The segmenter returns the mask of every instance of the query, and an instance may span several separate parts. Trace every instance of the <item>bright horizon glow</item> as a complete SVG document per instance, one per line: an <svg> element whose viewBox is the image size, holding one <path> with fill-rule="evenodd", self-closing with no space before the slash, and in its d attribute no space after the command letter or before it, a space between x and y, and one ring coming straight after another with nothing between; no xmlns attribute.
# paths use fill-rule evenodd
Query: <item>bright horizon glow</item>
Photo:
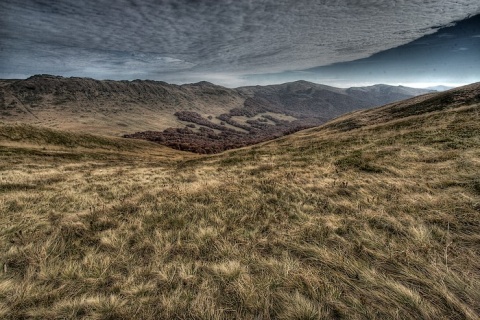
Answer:
<svg viewBox="0 0 480 320"><path fill-rule="evenodd" d="M467 85L472 83L460 83L438 82L415 82L411 83L405 82L383 83L365 82L361 82L363 83L358 83L350 86L344 87L346 86L337 86L340 88L359 87L374 86L372 85L383 84L393 86L401 86L415 88L423 89L431 87L443 86L450 87L459 87Z"/></svg>

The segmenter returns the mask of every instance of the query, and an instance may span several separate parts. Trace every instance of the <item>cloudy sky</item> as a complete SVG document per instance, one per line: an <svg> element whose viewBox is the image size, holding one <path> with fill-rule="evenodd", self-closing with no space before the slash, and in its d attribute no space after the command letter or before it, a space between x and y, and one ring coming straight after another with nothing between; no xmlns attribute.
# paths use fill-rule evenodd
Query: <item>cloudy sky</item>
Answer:
<svg viewBox="0 0 480 320"><path fill-rule="evenodd" d="M34 74L44 73L67 76L83 76L101 79L150 79L178 83L196 82L204 80L232 87L244 85L277 83L303 79L342 87L383 83L423 86L440 84L455 85L480 81L480 33L479 26L480 2L475 0L208 0L10 0L0 2L0 78L25 78Z"/></svg>

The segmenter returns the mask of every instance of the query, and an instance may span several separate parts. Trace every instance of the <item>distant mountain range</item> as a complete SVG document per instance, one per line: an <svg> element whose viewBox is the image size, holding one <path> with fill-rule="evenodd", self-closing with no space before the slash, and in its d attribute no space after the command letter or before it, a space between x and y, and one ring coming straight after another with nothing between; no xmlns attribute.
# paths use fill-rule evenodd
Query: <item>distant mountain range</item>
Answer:
<svg viewBox="0 0 480 320"><path fill-rule="evenodd" d="M455 87L440 85L436 86L433 86L425 88L425 89L429 90L433 90L438 91L440 92L449 90L454 88Z"/></svg>
<svg viewBox="0 0 480 320"><path fill-rule="evenodd" d="M231 89L204 82L182 85L174 85L159 81L142 80L126 81L96 80L88 78L69 78L47 75L37 75L24 80L0 80L0 121L7 123L18 122L89 133L146 139L179 149L205 153L211 153L264 141L306 128L319 125L330 119L355 110L378 106L431 92L433 90L409 88L401 86L376 85L367 87L337 88L304 81L299 81L277 85L244 87Z"/></svg>

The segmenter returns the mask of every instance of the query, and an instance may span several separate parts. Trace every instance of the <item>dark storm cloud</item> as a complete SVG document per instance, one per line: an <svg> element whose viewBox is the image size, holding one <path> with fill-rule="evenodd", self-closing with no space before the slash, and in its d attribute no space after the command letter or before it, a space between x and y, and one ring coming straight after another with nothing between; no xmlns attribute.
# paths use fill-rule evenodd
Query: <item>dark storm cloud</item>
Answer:
<svg viewBox="0 0 480 320"><path fill-rule="evenodd" d="M231 84L245 74L296 70L363 58L375 53L401 45L433 32L439 27L480 12L480 3L476 0L439 1L427 0L343 0L336 1L260 0L241 1L237 0L209 1L166 0L162 1L147 0L87 1L74 0L56 1L0 1L0 76L50 73L120 79L147 78L174 81L216 80L225 84Z"/></svg>
<svg viewBox="0 0 480 320"><path fill-rule="evenodd" d="M459 22L453 26L441 29L437 33L425 36L407 44L375 54L367 58L304 70L300 73L296 72L287 72L265 75L252 75L247 77L249 81L264 83L293 81L301 79L323 83L327 82L337 86L346 87L354 85L366 85L380 82L394 84L405 84L423 86L442 84L447 84L453 86L480 81L480 37L476 36L480 33L480 14Z"/></svg>

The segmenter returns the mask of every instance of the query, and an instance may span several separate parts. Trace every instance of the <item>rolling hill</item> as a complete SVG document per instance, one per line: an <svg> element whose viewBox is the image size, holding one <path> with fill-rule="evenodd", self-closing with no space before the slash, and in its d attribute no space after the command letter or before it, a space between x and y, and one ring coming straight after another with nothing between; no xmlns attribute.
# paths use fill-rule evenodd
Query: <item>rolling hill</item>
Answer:
<svg viewBox="0 0 480 320"><path fill-rule="evenodd" d="M0 104L1 116L0 121L12 123L18 122L86 133L115 136L119 136L139 130L161 130L171 127L176 127L185 125L175 117L174 112L181 110L198 112L202 114L220 114L231 108L237 107L242 105L244 98L233 90L216 86L205 82L192 85L179 86L155 81L102 81L86 78L66 78L58 76L42 75L36 75L25 80L11 81L4 81L0 88Z"/></svg>
<svg viewBox="0 0 480 320"><path fill-rule="evenodd" d="M342 89L301 81L279 85L248 87L229 89L206 82L178 86L156 81L101 81L85 78L67 78L45 75L38 75L25 80L3 80L0 84L0 121L8 123L26 123L51 128L85 133L136 138L153 141L173 148L201 153L214 153L266 141L303 129L319 125L346 112L376 106L430 92L426 90L382 85L358 88Z"/></svg>
<svg viewBox="0 0 480 320"><path fill-rule="evenodd" d="M72 133L23 125L0 125L0 222L2 226L0 234L0 317L6 319L160 319L478 319L480 315L480 174L480 83L440 93L426 95L368 110L355 111L322 125L271 141L214 155L194 155L147 142Z"/></svg>

